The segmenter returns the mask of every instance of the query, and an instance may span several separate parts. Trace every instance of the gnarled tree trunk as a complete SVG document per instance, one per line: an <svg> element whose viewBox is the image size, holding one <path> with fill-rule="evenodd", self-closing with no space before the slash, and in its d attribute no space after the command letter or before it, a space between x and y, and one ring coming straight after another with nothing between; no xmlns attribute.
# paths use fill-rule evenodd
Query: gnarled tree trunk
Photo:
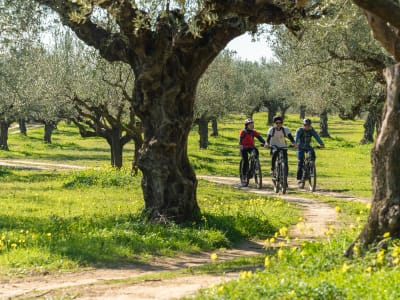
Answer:
<svg viewBox="0 0 400 300"><path fill-rule="evenodd" d="M299 108L299 116L302 121L306 116L306 106L304 105L300 105Z"/></svg>
<svg viewBox="0 0 400 300"><path fill-rule="evenodd" d="M384 233L388 232L394 237L400 237L400 154L400 128L399 124L400 116L400 63L385 69L385 75L387 83L387 97L384 109L383 120L380 132L376 139L372 153L372 175L373 195L371 211L367 223L358 238L358 241L363 248L381 239ZM352 252L352 245L347 252L349 256Z"/></svg>
<svg viewBox="0 0 400 300"><path fill-rule="evenodd" d="M8 133L9 127L11 124L11 122L5 121L0 121L0 150L9 150L8 143Z"/></svg>
<svg viewBox="0 0 400 300"><path fill-rule="evenodd" d="M151 220L180 222L198 219L200 211L197 202L196 196L197 180L193 169L189 162L187 150L188 137L193 121L194 97L197 80L191 79L196 76L187 76L178 80L169 76L177 71L171 70L171 74L165 74L166 85L161 88L154 85L154 81L148 82L143 76L138 76L135 84L133 104L136 112L143 122L144 134L144 139L139 158L138 165L143 173L142 184L146 210ZM171 96L165 98L167 94Z"/></svg>
<svg viewBox="0 0 400 300"><path fill-rule="evenodd" d="M19 119L19 125L20 133L26 136L27 135L27 131L26 120L24 119Z"/></svg>
<svg viewBox="0 0 400 300"><path fill-rule="evenodd" d="M377 118L378 116L373 111L369 111L369 112L363 126L364 126L364 132L362 140L361 139L360 144L364 144L371 143L374 141L374 135Z"/></svg>
<svg viewBox="0 0 400 300"><path fill-rule="evenodd" d="M56 122L52 121L44 121L44 126L45 124L44 131L44 142L50 144L52 143L52 134L54 130L55 128L56 130Z"/></svg>
<svg viewBox="0 0 400 300"><path fill-rule="evenodd" d="M329 137L328 124L328 112L329 111L325 110L320 114L320 131L319 133L321 137Z"/></svg>
<svg viewBox="0 0 400 300"><path fill-rule="evenodd" d="M196 122L198 126L199 140L199 148L202 149L207 149L208 145L208 118L206 117L200 117Z"/></svg>
<svg viewBox="0 0 400 300"><path fill-rule="evenodd" d="M218 120L215 118L214 118L211 120L212 124L212 131L211 136L217 136L219 135L218 128Z"/></svg>

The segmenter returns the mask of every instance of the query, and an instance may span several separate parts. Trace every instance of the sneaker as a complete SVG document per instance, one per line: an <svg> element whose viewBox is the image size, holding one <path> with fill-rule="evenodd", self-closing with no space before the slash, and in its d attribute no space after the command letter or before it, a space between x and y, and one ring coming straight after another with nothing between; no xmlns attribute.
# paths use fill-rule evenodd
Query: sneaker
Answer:
<svg viewBox="0 0 400 300"><path fill-rule="evenodd" d="M299 188L303 188L303 181L302 180L298 180L298 184Z"/></svg>

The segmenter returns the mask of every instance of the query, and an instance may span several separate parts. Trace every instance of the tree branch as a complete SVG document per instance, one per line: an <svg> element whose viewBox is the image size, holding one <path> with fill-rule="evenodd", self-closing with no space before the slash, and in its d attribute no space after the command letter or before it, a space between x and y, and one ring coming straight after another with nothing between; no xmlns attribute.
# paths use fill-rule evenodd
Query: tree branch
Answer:
<svg viewBox="0 0 400 300"><path fill-rule="evenodd" d="M64 0L34 0L39 4L47 6L59 14L62 23L72 29L80 39L84 41L88 45L98 49L101 55L108 61L118 61L129 62L129 51L124 37L118 33L112 33L92 22L89 18L91 13L89 13L83 21L82 19L80 24L70 18L74 13L79 15L82 7L77 4ZM111 3L115 1L107 1Z"/></svg>
<svg viewBox="0 0 400 300"><path fill-rule="evenodd" d="M353 0L354 3L365 10L388 22L393 26L400 30L400 5L394 1L390 0Z"/></svg>

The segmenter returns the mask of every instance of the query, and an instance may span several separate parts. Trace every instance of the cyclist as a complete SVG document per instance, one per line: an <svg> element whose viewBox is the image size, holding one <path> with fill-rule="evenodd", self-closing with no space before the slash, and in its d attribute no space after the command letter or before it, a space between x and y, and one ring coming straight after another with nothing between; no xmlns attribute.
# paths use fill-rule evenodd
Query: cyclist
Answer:
<svg viewBox="0 0 400 300"><path fill-rule="evenodd" d="M318 134L311 125L312 121L306 117L302 122L303 126L298 128L295 135L295 147L297 150L298 165L297 168L297 181L300 186L302 182L302 168L304 160L304 156L307 152L311 151L311 156L315 161L316 156L312 146L310 144L313 136L319 144L321 148L324 148L324 144Z"/></svg>
<svg viewBox="0 0 400 300"><path fill-rule="evenodd" d="M290 140L292 144L295 144L295 141L288 127L283 126L283 120L281 116L276 116L273 118L273 122L275 125L269 128L267 135L265 147L267 148L271 148L271 153L272 157L271 162L271 175L274 176L275 170L275 163L278 156L278 152L275 147L281 148L287 147L286 140L287 137ZM282 149L285 161L287 167L288 166L288 162L287 149ZM288 168L284 171L288 172ZM287 172L286 175L287 177Z"/></svg>
<svg viewBox="0 0 400 300"><path fill-rule="evenodd" d="M243 175L247 174L249 164L248 160L248 156L254 148L257 152L257 156L258 155L258 151L254 144L254 137L256 137L261 143L265 144L265 141L259 133L255 130L254 129L254 122L251 118L247 118L244 123L245 127L244 129L240 131L239 142L240 152L244 163L243 166Z"/></svg>

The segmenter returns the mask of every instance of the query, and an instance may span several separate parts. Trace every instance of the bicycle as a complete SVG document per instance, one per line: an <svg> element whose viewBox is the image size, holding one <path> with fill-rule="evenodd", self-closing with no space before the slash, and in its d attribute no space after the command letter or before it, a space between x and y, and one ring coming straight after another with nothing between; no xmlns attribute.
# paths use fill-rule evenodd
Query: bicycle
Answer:
<svg viewBox="0 0 400 300"><path fill-rule="evenodd" d="M272 176L272 181L274 186L274 190L277 194L281 189L282 194L285 194L288 186L287 183L288 168L284 153L284 151L288 149L287 147L283 147L271 146L275 151L279 151L275 162L275 169L274 167L275 172Z"/></svg>
<svg viewBox="0 0 400 300"><path fill-rule="evenodd" d="M311 156L311 151L307 151L303 164L302 169L302 176L301 183L299 186L300 188L304 188L306 181L308 182L309 190L313 193L316 189L317 175L315 163L315 159ZM318 145L316 148L320 148Z"/></svg>
<svg viewBox="0 0 400 300"><path fill-rule="evenodd" d="M251 151L249 159L249 165L248 169L247 174L243 174L243 167L244 163L243 158L240 162L239 174L240 174L241 185L244 187L248 186L250 179L254 177L256 188L261 189L262 187L262 178L261 165L258 156L258 152L256 148L255 148Z"/></svg>

